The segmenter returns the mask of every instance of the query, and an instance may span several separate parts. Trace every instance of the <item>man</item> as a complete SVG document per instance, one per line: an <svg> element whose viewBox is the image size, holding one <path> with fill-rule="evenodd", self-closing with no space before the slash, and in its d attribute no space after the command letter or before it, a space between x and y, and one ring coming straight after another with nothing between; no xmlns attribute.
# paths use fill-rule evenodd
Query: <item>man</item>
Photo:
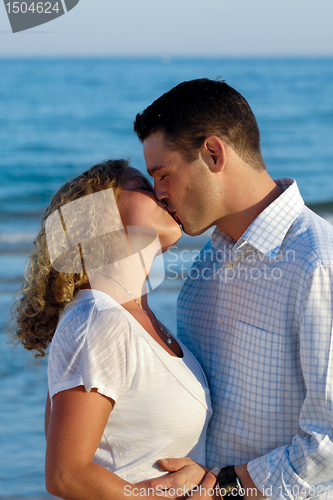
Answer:
<svg viewBox="0 0 333 500"><path fill-rule="evenodd" d="M214 413L209 427L207 446L207 466L212 467L235 466L222 472L219 482L221 486L234 482L236 496L281 498L333 497L333 340L332 327L333 227L306 208L294 180L288 179L273 181L268 174L261 154L259 128L246 99L224 82L201 79L182 83L159 98L135 119L134 128L143 145L148 173L153 176L156 196L163 201L187 234L197 235L216 225L210 242L204 247L194 264L180 294L178 302L178 335L197 357L204 369L210 384ZM160 461L166 470L177 471L166 478L164 487L199 481L203 471L187 459Z"/></svg>

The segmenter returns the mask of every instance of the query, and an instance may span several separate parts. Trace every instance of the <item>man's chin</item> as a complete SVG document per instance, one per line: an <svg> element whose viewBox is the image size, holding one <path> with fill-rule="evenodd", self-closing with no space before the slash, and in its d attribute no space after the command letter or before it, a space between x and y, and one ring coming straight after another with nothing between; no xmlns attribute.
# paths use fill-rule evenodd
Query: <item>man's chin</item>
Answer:
<svg viewBox="0 0 333 500"><path fill-rule="evenodd" d="M210 227L206 227L202 229L194 228L190 228L186 226L182 225L182 229L184 233L192 237L198 236L204 233Z"/></svg>
<svg viewBox="0 0 333 500"><path fill-rule="evenodd" d="M215 224L211 224L211 225L206 227L206 226L202 228L197 226L193 227L187 226L186 224L182 224L181 227L183 231L183 233L188 234L188 236L199 236L204 233L210 228Z"/></svg>

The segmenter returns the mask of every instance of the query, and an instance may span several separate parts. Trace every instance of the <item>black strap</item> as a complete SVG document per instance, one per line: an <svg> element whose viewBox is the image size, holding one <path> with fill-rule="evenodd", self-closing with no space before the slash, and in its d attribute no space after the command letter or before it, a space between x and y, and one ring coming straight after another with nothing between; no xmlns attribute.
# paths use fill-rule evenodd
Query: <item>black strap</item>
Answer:
<svg viewBox="0 0 333 500"><path fill-rule="evenodd" d="M218 484L221 485L233 483L236 483L237 476L236 475L233 464L232 466L227 466L222 468L220 471L218 478Z"/></svg>

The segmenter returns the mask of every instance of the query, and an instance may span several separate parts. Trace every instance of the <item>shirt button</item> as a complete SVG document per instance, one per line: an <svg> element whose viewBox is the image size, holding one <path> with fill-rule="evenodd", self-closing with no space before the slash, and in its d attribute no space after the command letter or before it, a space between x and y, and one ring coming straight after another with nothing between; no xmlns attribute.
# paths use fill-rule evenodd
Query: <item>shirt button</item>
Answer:
<svg viewBox="0 0 333 500"><path fill-rule="evenodd" d="M215 377L216 377L216 373L215 369L212 373L212 376Z"/></svg>
<svg viewBox="0 0 333 500"><path fill-rule="evenodd" d="M226 267L229 271L230 270L234 268L234 263L231 263L231 262L227 264Z"/></svg>
<svg viewBox="0 0 333 500"><path fill-rule="evenodd" d="M223 318L218 318L218 323L220 326L223 322Z"/></svg>

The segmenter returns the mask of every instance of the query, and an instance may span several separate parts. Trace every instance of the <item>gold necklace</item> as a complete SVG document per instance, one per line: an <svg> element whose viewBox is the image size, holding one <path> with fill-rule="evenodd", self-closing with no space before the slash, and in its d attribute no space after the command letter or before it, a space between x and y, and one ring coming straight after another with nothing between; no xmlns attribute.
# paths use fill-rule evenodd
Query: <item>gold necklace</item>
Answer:
<svg viewBox="0 0 333 500"><path fill-rule="evenodd" d="M99 274L105 277L114 281L129 294L136 303L151 320L151 318L149 314L141 305L131 293L130 291L125 288L122 284L115 279L111 277L99 272L98 274ZM155 322L160 331L167 337L166 341L168 345L172 345L172 338L170 334L160 322L156 317L154 313L151 311Z"/></svg>

